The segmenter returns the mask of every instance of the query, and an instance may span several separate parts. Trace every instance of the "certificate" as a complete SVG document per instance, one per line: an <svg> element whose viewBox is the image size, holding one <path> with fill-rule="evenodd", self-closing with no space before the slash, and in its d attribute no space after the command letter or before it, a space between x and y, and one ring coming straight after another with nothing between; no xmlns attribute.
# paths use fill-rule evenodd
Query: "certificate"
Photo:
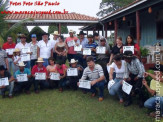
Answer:
<svg viewBox="0 0 163 122"><path fill-rule="evenodd" d="M28 81L28 79L27 74L20 74L16 75L17 79L18 82L24 82Z"/></svg>
<svg viewBox="0 0 163 122"><path fill-rule="evenodd" d="M83 48L83 55L91 55L91 49L89 48Z"/></svg>
<svg viewBox="0 0 163 122"><path fill-rule="evenodd" d="M67 71L67 76L78 76L78 72L77 68L68 68Z"/></svg>
<svg viewBox="0 0 163 122"><path fill-rule="evenodd" d="M82 45L81 45L76 46L75 44L74 49L74 51L81 51L82 47Z"/></svg>
<svg viewBox="0 0 163 122"><path fill-rule="evenodd" d="M122 89L125 93L129 95L131 91L133 86L124 81L123 82Z"/></svg>
<svg viewBox="0 0 163 122"><path fill-rule="evenodd" d="M60 74L58 73L50 73L50 80L60 80Z"/></svg>
<svg viewBox="0 0 163 122"><path fill-rule="evenodd" d="M32 46L31 51L32 53L31 58L34 57L32 58L37 58L37 46Z"/></svg>
<svg viewBox="0 0 163 122"><path fill-rule="evenodd" d="M132 51L133 55L134 53L134 46L123 46L123 53L126 51Z"/></svg>
<svg viewBox="0 0 163 122"><path fill-rule="evenodd" d="M69 48L70 47L75 46L75 41L73 40L72 41L68 41L67 43Z"/></svg>
<svg viewBox="0 0 163 122"><path fill-rule="evenodd" d="M0 87L3 86L8 86L9 84L8 77L4 77L6 78L0 78Z"/></svg>
<svg viewBox="0 0 163 122"><path fill-rule="evenodd" d="M25 47L27 48L22 48L21 51L23 53L29 53L30 51L30 47Z"/></svg>
<svg viewBox="0 0 163 122"><path fill-rule="evenodd" d="M35 73L35 80L46 80L46 73Z"/></svg>
<svg viewBox="0 0 163 122"><path fill-rule="evenodd" d="M6 53L9 55L13 55L13 53L15 49L13 48L9 49L6 49Z"/></svg>
<svg viewBox="0 0 163 122"><path fill-rule="evenodd" d="M26 61L30 61L30 54L22 54L21 57L21 61L25 62Z"/></svg>
<svg viewBox="0 0 163 122"><path fill-rule="evenodd" d="M79 83L79 88L91 89L91 81L85 80L80 80Z"/></svg>
<svg viewBox="0 0 163 122"><path fill-rule="evenodd" d="M106 52L106 47L98 46L96 49L96 53L99 54L105 54Z"/></svg>
<svg viewBox="0 0 163 122"><path fill-rule="evenodd" d="M114 82L116 81L112 80L108 82L108 90L116 83Z"/></svg>

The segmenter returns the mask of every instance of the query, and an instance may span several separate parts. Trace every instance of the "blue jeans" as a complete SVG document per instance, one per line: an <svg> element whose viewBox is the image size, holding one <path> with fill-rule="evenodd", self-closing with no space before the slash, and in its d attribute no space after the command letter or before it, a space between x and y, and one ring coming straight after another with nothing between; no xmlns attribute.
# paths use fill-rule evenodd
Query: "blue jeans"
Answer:
<svg viewBox="0 0 163 122"><path fill-rule="evenodd" d="M14 72L14 64L12 58L8 58L8 62L9 70L10 73Z"/></svg>
<svg viewBox="0 0 163 122"><path fill-rule="evenodd" d="M99 90L99 97L103 97L104 95L104 87L105 81L104 80L97 83L91 87L91 91L92 93L96 93L97 91L96 89L98 86Z"/></svg>
<svg viewBox="0 0 163 122"><path fill-rule="evenodd" d="M26 66L24 67L30 69L31 67L30 61L25 61L27 62L24 62Z"/></svg>
<svg viewBox="0 0 163 122"><path fill-rule="evenodd" d="M155 97L152 97L145 101L144 105L146 108L156 110L156 107L157 106L156 104L157 102L160 106L160 108L157 108L158 109L159 109L162 116L163 116L163 97L153 96Z"/></svg>
<svg viewBox="0 0 163 122"><path fill-rule="evenodd" d="M49 65L48 59L43 59L44 61L43 65L46 67Z"/></svg>
<svg viewBox="0 0 163 122"><path fill-rule="evenodd" d="M9 83L9 86L5 86L7 87L1 89L1 94L4 95L6 91L10 90L9 91L9 96L12 96L14 87L14 81L13 81Z"/></svg>
<svg viewBox="0 0 163 122"><path fill-rule="evenodd" d="M117 94L120 100L123 99L122 94L122 89L121 91L122 84L121 86L120 81L124 80L122 79L118 79L116 78L114 79L115 83L109 90L109 94L113 96Z"/></svg>
<svg viewBox="0 0 163 122"><path fill-rule="evenodd" d="M33 67L36 63L37 59L32 59L31 62L31 70Z"/></svg>

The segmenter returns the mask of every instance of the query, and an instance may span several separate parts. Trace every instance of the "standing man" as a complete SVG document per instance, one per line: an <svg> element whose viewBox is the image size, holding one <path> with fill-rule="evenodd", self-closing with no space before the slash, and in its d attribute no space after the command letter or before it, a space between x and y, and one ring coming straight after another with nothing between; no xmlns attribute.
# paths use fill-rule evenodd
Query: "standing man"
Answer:
<svg viewBox="0 0 163 122"><path fill-rule="evenodd" d="M30 42L31 54L32 52L31 57L31 68L33 68L33 65L34 67L36 60L37 62L37 46L38 42L37 39L36 34L32 34L31 37L32 41Z"/></svg>
<svg viewBox="0 0 163 122"><path fill-rule="evenodd" d="M16 45L13 41L11 36L8 36L7 38L7 42L3 44L2 48L7 52L8 62L9 70L10 74L14 69L14 66L12 58L13 56L13 52L14 50Z"/></svg>
<svg viewBox="0 0 163 122"><path fill-rule="evenodd" d="M43 58L44 62L43 64L46 68L48 65L48 59L49 57L53 57L53 50L52 43L48 40L49 34L47 33L43 33L42 36L42 40L38 42L37 55L37 57L39 57Z"/></svg>
<svg viewBox="0 0 163 122"><path fill-rule="evenodd" d="M68 46L68 59L70 63L70 60L74 58L75 59L77 59L76 54L77 54L75 50L74 52L74 46L75 45L71 44L75 42L76 43L78 39L78 38L74 36L74 32L75 31L71 30L69 32L70 37L66 38L66 40L65 41Z"/></svg>
<svg viewBox="0 0 163 122"><path fill-rule="evenodd" d="M58 41L58 36L61 35L57 32L59 31L54 31L54 33L52 33L53 37L53 40L51 40L52 45L53 49L53 56L55 60L56 58L56 56L55 49L54 49L56 44Z"/></svg>
<svg viewBox="0 0 163 122"><path fill-rule="evenodd" d="M2 65L6 68L7 68L8 71L9 69L7 56L7 52L6 54L5 50L1 49L1 46L0 48L0 65Z"/></svg>

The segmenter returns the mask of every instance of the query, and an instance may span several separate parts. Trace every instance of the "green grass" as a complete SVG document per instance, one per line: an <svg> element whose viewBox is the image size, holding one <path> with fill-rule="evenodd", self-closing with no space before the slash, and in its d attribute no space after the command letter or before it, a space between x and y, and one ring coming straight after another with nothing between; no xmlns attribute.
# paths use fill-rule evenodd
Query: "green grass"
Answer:
<svg viewBox="0 0 163 122"><path fill-rule="evenodd" d="M79 90L77 91L66 90L62 93L61 93L57 90L44 90L46 91L41 91L40 94L31 93L30 95L22 94L19 96L17 96L12 99L6 98L4 99L0 98L0 122L154 122L154 119L151 118L146 115L147 111L145 108L141 109L136 104L132 105L126 108L122 105L124 104L119 104L118 99L114 97L109 96L108 92L106 90L105 93L105 97L104 101L100 102L98 102L98 97L92 98L90 97L90 93L84 94Z"/></svg>

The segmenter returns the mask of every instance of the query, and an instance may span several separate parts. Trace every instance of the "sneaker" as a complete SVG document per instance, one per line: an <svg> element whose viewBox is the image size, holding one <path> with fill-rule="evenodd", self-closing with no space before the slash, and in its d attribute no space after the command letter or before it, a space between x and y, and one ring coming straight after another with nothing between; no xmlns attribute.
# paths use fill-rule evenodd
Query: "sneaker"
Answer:
<svg viewBox="0 0 163 122"><path fill-rule="evenodd" d="M11 95L7 96L11 99L14 97Z"/></svg>
<svg viewBox="0 0 163 122"><path fill-rule="evenodd" d="M99 102L103 101L105 99L103 97L99 97Z"/></svg>

